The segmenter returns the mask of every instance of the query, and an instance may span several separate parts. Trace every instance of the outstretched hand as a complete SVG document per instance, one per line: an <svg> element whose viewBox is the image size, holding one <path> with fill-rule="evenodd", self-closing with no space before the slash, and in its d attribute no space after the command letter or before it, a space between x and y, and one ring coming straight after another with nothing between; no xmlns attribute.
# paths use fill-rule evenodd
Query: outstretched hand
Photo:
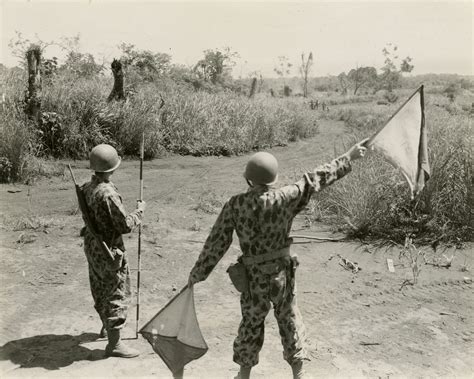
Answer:
<svg viewBox="0 0 474 379"><path fill-rule="evenodd" d="M346 154L350 159L351 160L355 160L365 156L366 150L367 152L367 147L364 145L369 141L369 137L352 146L346 153Z"/></svg>

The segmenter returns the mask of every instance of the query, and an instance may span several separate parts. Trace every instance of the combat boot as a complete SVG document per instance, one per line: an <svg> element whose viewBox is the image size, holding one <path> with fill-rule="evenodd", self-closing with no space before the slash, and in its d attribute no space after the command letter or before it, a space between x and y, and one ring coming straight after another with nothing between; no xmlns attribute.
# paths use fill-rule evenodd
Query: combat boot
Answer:
<svg viewBox="0 0 474 379"><path fill-rule="evenodd" d="M248 367L240 366L240 369L238 374L236 378L237 379L250 379L250 375L251 369L253 367Z"/></svg>
<svg viewBox="0 0 474 379"><path fill-rule="evenodd" d="M295 361L291 366L293 374L293 379L303 379L306 377L303 368L303 361Z"/></svg>
<svg viewBox="0 0 474 379"><path fill-rule="evenodd" d="M128 347L121 341L120 334L120 329L110 329L107 331L108 337L108 343L105 350L105 357L113 357L130 358L137 357L140 353L136 350Z"/></svg>

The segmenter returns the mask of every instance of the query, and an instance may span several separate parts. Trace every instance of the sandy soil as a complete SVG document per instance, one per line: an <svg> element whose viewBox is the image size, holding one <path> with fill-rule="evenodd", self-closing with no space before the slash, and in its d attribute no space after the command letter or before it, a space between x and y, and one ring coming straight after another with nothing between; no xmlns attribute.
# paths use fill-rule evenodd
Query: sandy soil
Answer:
<svg viewBox="0 0 474 379"><path fill-rule="evenodd" d="M400 288L404 280L412 278L408 260L399 259L399 249L381 250L354 243L295 243L293 250L299 257L300 267L297 275L299 304L308 332L311 360L306 367L312 377L345 377L390 378L474 377L473 346L474 330L472 273L463 269L473 267L473 245L459 251L446 251L446 255L457 254L450 269L423 266L417 285ZM0 256L2 261L0 297L0 377L45 377L58 378L91 377L172 377L165 365L143 338L135 339L135 307L131 307L125 334L129 344L143 352L139 358L128 360L102 357L106 341L98 338L99 320L94 311L88 283L86 262L79 233L82 222L77 210L75 195L69 177L42 180L32 186L0 185L1 224L0 233ZM145 198L148 203L143 239L140 326L153 316L183 285L216 216L220 201L246 188L241 174L248 156L228 158L169 157L145 163ZM189 364L185 372L188 378L234 378L238 368L232 361L232 344L240 318L238 296L224 270L239 254L237 240L207 281L196 286L196 304L199 321L210 350L204 357ZM281 183L289 182L305 168L309 168L333 156L333 144L344 131L339 123L323 123L319 137L272 150L281 163ZM255 378L290 378L291 370L283 359L276 321L271 313L266 321L266 338L259 365L253 371ZM124 197L126 207L131 210L138 192L138 162L126 161L113 178ZM294 234L330 236L324 224L305 229L304 214L295 221ZM132 268L136 268L137 234L125 238ZM345 270L339 263L338 255L359 263L362 270L357 273ZM79 182L88 180L87 162L72 162ZM386 258L394 259L395 273L388 272Z"/></svg>

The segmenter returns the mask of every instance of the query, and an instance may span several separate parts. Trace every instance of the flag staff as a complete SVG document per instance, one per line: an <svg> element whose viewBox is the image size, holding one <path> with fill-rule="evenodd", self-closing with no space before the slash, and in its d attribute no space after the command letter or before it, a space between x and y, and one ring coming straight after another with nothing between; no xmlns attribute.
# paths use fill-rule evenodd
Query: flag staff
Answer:
<svg viewBox="0 0 474 379"><path fill-rule="evenodd" d="M139 309L140 307L140 285L141 263L141 239L142 225L140 222L138 233L138 249L137 280L137 294L136 317L136 337L138 340ZM143 169L144 147L144 132L142 132L140 147L140 161L139 180L140 184L139 191L139 201L143 201Z"/></svg>

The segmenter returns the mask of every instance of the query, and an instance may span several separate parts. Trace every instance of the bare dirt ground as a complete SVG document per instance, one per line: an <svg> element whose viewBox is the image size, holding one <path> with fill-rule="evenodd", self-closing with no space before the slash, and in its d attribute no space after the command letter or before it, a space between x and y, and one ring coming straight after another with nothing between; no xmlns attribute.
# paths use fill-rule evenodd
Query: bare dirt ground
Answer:
<svg viewBox="0 0 474 379"><path fill-rule="evenodd" d="M407 260L399 260L399 250L380 250L355 243L296 243L292 251L299 256L300 266L297 276L299 305L307 328L311 359L306 368L311 377L424 378L443 377L447 378L474 377L473 347L474 327L472 283L466 278L473 274L465 269L473 266L473 247L444 253L457 254L450 269L422 266L418 284L400 289L402 282L411 278L411 270ZM82 224L70 177L45 179L31 186L0 185L1 224L0 233L1 280L0 297L0 377L45 377L58 378L91 377L172 377L165 365L143 338L135 339L135 307L131 307L125 334L129 344L143 352L139 358L128 360L102 357L106 341L97 337L100 323L94 310L89 288L86 262L79 233ZM220 202L237 192L245 190L242 172L248 156L228 158L172 157L145 162L145 195L148 205L143 233L143 240L140 326L152 317L184 284L216 215ZM196 286L196 306L203 334L209 346L208 354L186 366L185 376L195 378L234 378L238 368L232 361L232 343L240 320L238 296L225 272L227 266L240 254L236 238L234 244L207 281ZM340 123L324 122L316 138L271 150L281 162L281 184L290 182L303 171L332 157L334 144L342 136L343 128ZM266 338L259 365L253 371L254 378L291 378L291 370L283 359L276 321L271 313L266 321ZM138 161L126 161L113 178L124 197L126 208L133 209L138 191ZM328 235L325 225L315 225L305 230L304 214L295 221L295 234ZM125 238L132 268L136 267L137 233ZM337 254L358 263L363 270L355 274L340 266ZM71 162L81 183L90 177L86 162ZM395 264L395 273L388 272L386 258L392 258Z"/></svg>

